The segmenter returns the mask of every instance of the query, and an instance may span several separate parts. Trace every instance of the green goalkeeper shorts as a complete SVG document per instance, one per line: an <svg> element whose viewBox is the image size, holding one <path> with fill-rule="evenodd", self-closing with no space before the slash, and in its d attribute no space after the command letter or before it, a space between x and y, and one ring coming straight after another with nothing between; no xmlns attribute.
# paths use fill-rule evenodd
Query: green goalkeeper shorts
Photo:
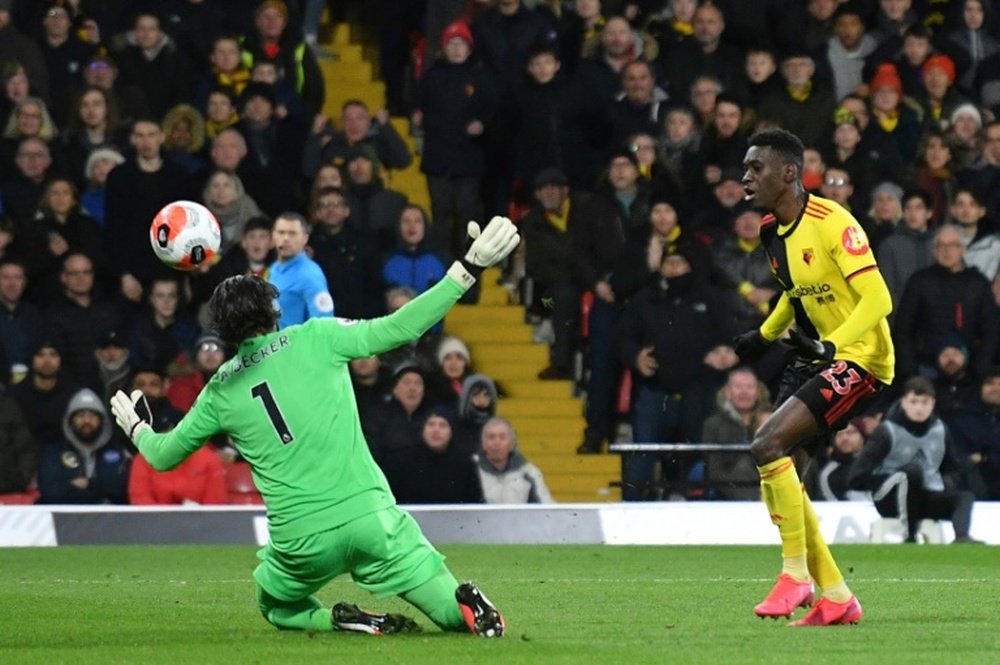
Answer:
<svg viewBox="0 0 1000 665"><path fill-rule="evenodd" d="M308 536L280 542L271 541L256 554L261 562L254 571L254 578L266 592L279 599L291 602L310 596L338 575L349 572L356 583L377 596L383 597L405 593L434 578L442 568L445 557L430 544L413 518L395 505L361 517L335 528Z"/></svg>

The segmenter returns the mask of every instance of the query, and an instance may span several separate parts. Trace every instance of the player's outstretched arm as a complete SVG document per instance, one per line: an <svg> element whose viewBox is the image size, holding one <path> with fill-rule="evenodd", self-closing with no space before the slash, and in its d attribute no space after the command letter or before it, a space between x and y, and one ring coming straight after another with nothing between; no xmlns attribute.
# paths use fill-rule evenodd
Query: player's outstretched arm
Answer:
<svg viewBox="0 0 1000 665"><path fill-rule="evenodd" d="M136 390L129 395L120 390L110 399L111 411L116 421L150 465L159 472L172 469L203 445L208 438L218 432L218 427L208 403L210 399L204 391L191 410L174 429L166 433L156 433L151 428L152 416L142 391Z"/></svg>
<svg viewBox="0 0 1000 665"><path fill-rule="evenodd" d="M416 339L444 317L448 311L476 281L485 269L502 261L515 249L520 241L516 226L506 217L496 216L482 231L477 223L470 222L468 228L469 235L473 240L467 253L462 259L453 263L442 280L392 314L377 319L355 322L340 321L340 325L328 329L335 335L334 352L346 358L368 357L393 349Z"/></svg>

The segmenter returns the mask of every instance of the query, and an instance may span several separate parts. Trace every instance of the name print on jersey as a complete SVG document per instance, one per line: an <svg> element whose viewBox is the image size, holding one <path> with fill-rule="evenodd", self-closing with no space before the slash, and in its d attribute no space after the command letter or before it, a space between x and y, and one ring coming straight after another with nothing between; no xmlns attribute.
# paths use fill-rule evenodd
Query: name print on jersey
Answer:
<svg viewBox="0 0 1000 665"><path fill-rule="evenodd" d="M232 376L236 375L242 370L258 364L271 355L277 353L290 344L287 335L281 335L268 344L248 354L236 356L219 370L219 378L220 382L224 382Z"/></svg>

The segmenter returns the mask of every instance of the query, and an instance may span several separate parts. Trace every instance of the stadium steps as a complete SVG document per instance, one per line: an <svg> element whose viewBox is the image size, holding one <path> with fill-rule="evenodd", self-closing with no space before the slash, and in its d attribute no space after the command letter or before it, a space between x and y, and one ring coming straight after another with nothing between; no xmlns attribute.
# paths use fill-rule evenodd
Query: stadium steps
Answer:
<svg viewBox="0 0 1000 665"><path fill-rule="evenodd" d="M500 285L500 270L492 268L483 274L479 304L454 307L445 320L446 331L463 339L469 346L475 368L494 378L504 388L505 396L498 405L498 413L512 421L518 433L520 448L527 458L540 468L555 499L562 502L620 501L620 490L610 485L620 477L619 458L613 455L579 456L575 453L585 426L582 401L574 396L571 381L539 381L536 374L549 363L546 345L532 343L532 328L525 323L524 309L510 304L510 293ZM374 111L385 106L384 83L374 79L376 50L374 34L361 24L337 23L330 26L326 48L335 55L333 59L319 61L326 83L325 114L338 124L343 103L351 99L361 99ZM385 172L386 185L406 195L409 200L429 211L430 201L425 177L420 171L420 156L416 154L409 168ZM395 117L390 121L414 152L415 147L407 118Z"/></svg>
<svg viewBox="0 0 1000 665"><path fill-rule="evenodd" d="M562 502L617 501L621 491L609 485L620 477L618 456L578 456L575 451L580 442L585 425L582 401L574 396L571 381L538 381L537 372L548 364L547 345L531 343L531 327L525 323L524 309L509 304L509 294L500 284L500 270L492 269L484 273L479 305L457 307L450 312L445 321L446 332L462 338L469 346L475 368L493 377L503 388L505 396L498 404L498 414L511 420L517 430L520 448L527 458L540 468L555 499Z"/></svg>

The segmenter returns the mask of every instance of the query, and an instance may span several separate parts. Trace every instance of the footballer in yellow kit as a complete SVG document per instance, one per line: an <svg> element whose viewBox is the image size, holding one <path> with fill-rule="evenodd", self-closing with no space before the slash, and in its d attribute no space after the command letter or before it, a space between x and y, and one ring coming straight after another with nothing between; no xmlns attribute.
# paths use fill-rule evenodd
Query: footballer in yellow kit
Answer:
<svg viewBox="0 0 1000 665"><path fill-rule="evenodd" d="M743 184L748 202L767 213L760 224L761 240L783 292L775 308L757 330L747 331L733 340L737 352L746 363L764 354L787 330L788 338L780 340L793 358L782 376L775 411L757 430L750 451L760 473L762 498L782 538L782 569L772 590L753 610L760 617L789 617L800 607L812 608L790 626L825 626L857 623L863 617L860 602L847 586L819 530L819 522L796 468L815 452L816 437L843 427L849 419L861 413L893 378L894 354L886 316L891 312L891 298L865 234L857 220L837 202L807 194L802 184L803 145L796 135L781 129L768 129L753 135L744 162ZM816 601L815 584L820 587L821 597Z"/></svg>

